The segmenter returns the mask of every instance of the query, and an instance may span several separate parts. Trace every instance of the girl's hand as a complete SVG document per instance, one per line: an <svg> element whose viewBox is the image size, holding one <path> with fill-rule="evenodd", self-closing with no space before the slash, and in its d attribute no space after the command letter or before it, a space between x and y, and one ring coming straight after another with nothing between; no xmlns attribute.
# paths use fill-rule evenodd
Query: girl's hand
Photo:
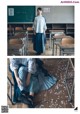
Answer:
<svg viewBox="0 0 80 114"><path fill-rule="evenodd" d="M15 76L18 86L22 85L22 81L20 79L18 75L18 70L16 68L14 71Z"/></svg>
<svg viewBox="0 0 80 114"><path fill-rule="evenodd" d="M22 83L19 77L16 78L18 86L22 85Z"/></svg>

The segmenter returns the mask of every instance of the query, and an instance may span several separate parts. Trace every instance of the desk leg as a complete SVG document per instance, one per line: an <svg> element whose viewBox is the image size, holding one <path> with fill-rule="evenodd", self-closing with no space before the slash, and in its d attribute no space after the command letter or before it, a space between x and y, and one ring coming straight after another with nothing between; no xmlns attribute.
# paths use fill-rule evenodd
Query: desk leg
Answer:
<svg viewBox="0 0 80 114"><path fill-rule="evenodd" d="M9 55L9 37L7 35L7 55Z"/></svg>
<svg viewBox="0 0 80 114"><path fill-rule="evenodd" d="M55 55L57 55L57 44L55 44Z"/></svg>
<svg viewBox="0 0 80 114"><path fill-rule="evenodd" d="M59 47L60 49L60 57L61 55L61 47Z"/></svg>
<svg viewBox="0 0 80 114"><path fill-rule="evenodd" d="M64 51L63 48L60 47L60 55L63 56L64 55Z"/></svg>
<svg viewBox="0 0 80 114"><path fill-rule="evenodd" d="M52 55L54 55L54 39L53 37L53 42L52 51Z"/></svg>
<svg viewBox="0 0 80 114"><path fill-rule="evenodd" d="M50 34L50 38L49 42L50 40L49 45L50 50L51 48L51 32Z"/></svg>
<svg viewBox="0 0 80 114"><path fill-rule="evenodd" d="M22 51L22 55L28 55L28 33L27 31L26 36L23 40L22 38L23 44Z"/></svg>
<svg viewBox="0 0 80 114"><path fill-rule="evenodd" d="M29 44L28 39L28 30L27 33L26 37L27 45L27 55L28 53L28 49L29 45L28 42Z"/></svg>
<svg viewBox="0 0 80 114"><path fill-rule="evenodd" d="M58 46L59 48L59 55L61 55L61 51L60 46Z"/></svg>

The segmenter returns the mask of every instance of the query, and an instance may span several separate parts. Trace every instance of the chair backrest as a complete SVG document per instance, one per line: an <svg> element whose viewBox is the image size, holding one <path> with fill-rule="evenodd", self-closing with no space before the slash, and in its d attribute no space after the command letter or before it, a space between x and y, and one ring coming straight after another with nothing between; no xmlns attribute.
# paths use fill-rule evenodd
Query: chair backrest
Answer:
<svg viewBox="0 0 80 114"><path fill-rule="evenodd" d="M74 38L70 37L65 38L67 37L63 38L63 40L62 38L61 45L71 44L74 44Z"/></svg>
<svg viewBox="0 0 80 114"><path fill-rule="evenodd" d="M10 36L14 35L14 28L13 27L9 27L7 28L8 36Z"/></svg>
<svg viewBox="0 0 80 114"><path fill-rule="evenodd" d="M32 27L28 27L27 30L28 31L32 31L34 29Z"/></svg>
<svg viewBox="0 0 80 114"><path fill-rule="evenodd" d="M15 31L20 31L24 29L21 27L15 27Z"/></svg>
<svg viewBox="0 0 80 114"><path fill-rule="evenodd" d="M7 29L9 32L14 31L14 28L10 27L12 28L8 27Z"/></svg>
<svg viewBox="0 0 80 114"><path fill-rule="evenodd" d="M10 45L18 44L22 44L22 40L18 39L10 39L9 42Z"/></svg>
<svg viewBox="0 0 80 114"><path fill-rule="evenodd" d="M54 36L64 36L66 35L62 32L60 33L55 33Z"/></svg>
<svg viewBox="0 0 80 114"><path fill-rule="evenodd" d="M64 33L64 30L53 30L51 31L58 33L62 33L60 32Z"/></svg>

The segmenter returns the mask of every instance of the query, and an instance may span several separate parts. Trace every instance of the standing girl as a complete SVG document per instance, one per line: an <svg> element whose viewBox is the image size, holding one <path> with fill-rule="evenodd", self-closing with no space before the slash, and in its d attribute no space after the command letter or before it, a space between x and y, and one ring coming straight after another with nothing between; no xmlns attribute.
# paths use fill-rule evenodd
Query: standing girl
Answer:
<svg viewBox="0 0 80 114"><path fill-rule="evenodd" d="M39 8L37 10L37 16L35 18L33 25L34 34L33 41L33 48L37 53L37 55L41 55L40 54L45 52L45 39L46 37L45 32L47 28L46 26L46 22L44 17L42 15L42 10L43 9Z"/></svg>

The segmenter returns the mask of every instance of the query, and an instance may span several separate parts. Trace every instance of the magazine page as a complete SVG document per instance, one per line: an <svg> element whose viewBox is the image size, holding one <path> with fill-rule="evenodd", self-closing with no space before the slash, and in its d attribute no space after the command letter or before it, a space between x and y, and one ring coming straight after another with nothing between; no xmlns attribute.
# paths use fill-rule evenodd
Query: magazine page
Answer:
<svg viewBox="0 0 80 114"><path fill-rule="evenodd" d="M52 0L54 1L48 0L34 0L36 1L30 0L29 1L23 0L18 0L14 1L10 0L4 0L0 2L0 27L1 25L0 33L1 37L0 46L0 61L1 67L0 76L1 74L0 81L0 113L12 113L10 114L18 113L44 113L59 113L75 113L75 112L79 113L79 108L80 104L79 100L80 96L79 87L80 77L79 79L80 71L80 66L79 61L80 63L80 56L79 58L80 53L79 48L80 44L80 29L79 31L80 25L80 18L79 14L80 8L80 0Z"/></svg>

